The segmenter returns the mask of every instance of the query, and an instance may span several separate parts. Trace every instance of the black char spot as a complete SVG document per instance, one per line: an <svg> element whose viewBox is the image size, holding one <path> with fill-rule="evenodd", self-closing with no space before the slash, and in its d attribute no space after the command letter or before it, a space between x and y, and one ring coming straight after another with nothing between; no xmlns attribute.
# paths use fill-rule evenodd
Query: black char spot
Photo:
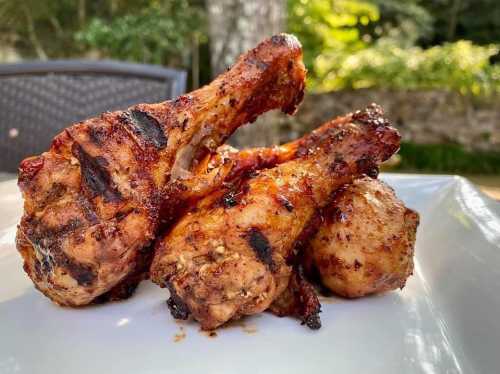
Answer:
<svg viewBox="0 0 500 374"><path fill-rule="evenodd" d="M238 205L238 202L236 194L234 191L229 191L228 193L224 194L221 201L223 206L226 208L230 208L235 206Z"/></svg>
<svg viewBox="0 0 500 374"><path fill-rule="evenodd" d="M105 158L99 156L93 157L86 153L78 143L74 143L72 149L73 155L79 160L83 182L91 193L93 197L97 195L102 195L106 201L111 202L120 201L122 197L120 193L113 184L109 173L106 168L109 165Z"/></svg>
<svg viewBox="0 0 500 374"><path fill-rule="evenodd" d="M360 159L356 160L356 164L359 172L364 173L373 173L373 169L377 168L376 162L375 161L372 156L368 155L363 155Z"/></svg>
<svg viewBox="0 0 500 374"><path fill-rule="evenodd" d="M272 249L268 239L259 229L255 228L251 228L247 234L247 239L249 244L256 254L259 260L265 264L272 270L274 269L275 265L272 258Z"/></svg>
<svg viewBox="0 0 500 374"><path fill-rule="evenodd" d="M244 196L248 191L249 186L248 183L244 183L243 185L238 187L239 188L232 189L225 193L220 200L221 205L225 208L228 209L238 205L241 201ZM252 178L252 176L248 174L247 178Z"/></svg>
<svg viewBox="0 0 500 374"><path fill-rule="evenodd" d="M276 45L285 45L286 43L286 36L284 35L275 35L271 37L271 39L272 43Z"/></svg>
<svg viewBox="0 0 500 374"><path fill-rule="evenodd" d="M167 283L167 287L170 292L170 297L167 301L167 305L173 318L177 319L184 320L188 319L190 312L189 308L176 292L173 286L169 283Z"/></svg>
<svg viewBox="0 0 500 374"><path fill-rule="evenodd" d="M360 267L362 267L362 264L356 259L355 258L354 265L355 271L359 270Z"/></svg>
<svg viewBox="0 0 500 374"><path fill-rule="evenodd" d="M379 174L379 169L378 167L374 167L368 171L367 174L369 177L373 179L377 179L377 178Z"/></svg>
<svg viewBox="0 0 500 374"><path fill-rule="evenodd" d="M318 312L308 316L304 319L303 323L311 329L313 330L317 330L321 328L322 324L321 325L321 320Z"/></svg>
<svg viewBox="0 0 500 374"><path fill-rule="evenodd" d="M263 61L260 60L253 57L251 57L247 59L248 63L254 65L260 70L262 70L262 71L267 69L269 65ZM252 122L251 120L250 122Z"/></svg>
<svg viewBox="0 0 500 374"><path fill-rule="evenodd" d="M335 159L335 160L330 166L330 170L337 175L341 176L346 175L349 173L349 166L344 160L340 159Z"/></svg>
<svg viewBox="0 0 500 374"><path fill-rule="evenodd" d="M95 280L96 280L97 276L95 272L90 265L86 265L78 262L66 257L64 260L64 266L68 271L73 278L77 281L78 285L83 286L91 286Z"/></svg>
<svg viewBox="0 0 500 374"><path fill-rule="evenodd" d="M281 205L282 204L289 212L292 212L294 210L294 206L293 205L285 196L279 195L278 194L277 199Z"/></svg>
<svg viewBox="0 0 500 374"><path fill-rule="evenodd" d="M168 139L167 138L160 123L154 118L146 113L145 112L133 109L125 113L124 117L125 123L131 127L135 134L139 135L147 142L155 146L155 148L160 149L164 148L167 144Z"/></svg>
<svg viewBox="0 0 500 374"><path fill-rule="evenodd" d="M89 139L91 142L97 145L101 145L106 141L107 135L105 129L99 127L91 126L88 131Z"/></svg>

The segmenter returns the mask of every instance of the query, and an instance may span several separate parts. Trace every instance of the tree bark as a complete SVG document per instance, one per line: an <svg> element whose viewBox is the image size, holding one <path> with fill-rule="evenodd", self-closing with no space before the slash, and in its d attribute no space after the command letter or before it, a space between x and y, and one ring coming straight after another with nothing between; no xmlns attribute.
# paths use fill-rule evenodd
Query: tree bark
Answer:
<svg viewBox="0 0 500 374"><path fill-rule="evenodd" d="M80 28L83 28L85 24L86 18L86 1L84 0L79 0L78 3L78 19Z"/></svg>
<svg viewBox="0 0 500 374"><path fill-rule="evenodd" d="M199 86L200 69L199 48L199 35L195 33L193 36L192 41L192 50L191 54L192 60L191 66L192 88L196 90Z"/></svg>
<svg viewBox="0 0 500 374"><path fill-rule="evenodd" d="M458 21L458 15L460 11L461 5L461 0L453 0L451 11L450 19L448 27L447 36L447 40L451 42L455 39L456 29Z"/></svg>
<svg viewBox="0 0 500 374"><path fill-rule="evenodd" d="M38 58L42 60L47 60L48 57L43 47L38 38L35 30L35 26L33 16L29 7L24 3L22 3L22 7L26 18L28 35L29 39L31 43L34 48Z"/></svg>
<svg viewBox="0 0 500 374"><path fill-rule="evenodd" d="M207 6L209 17L209 28L212 74L216 76L232 65L240 54L254 47L264 39L285 30L286 8L286 2L282 0L207 0ZM255 124L238 130L231 140L232 144L240 147L245 146L268 145L279 140L279 126L264 126L262 121L257 120ZM273 121L275 114L271 112L265 122ZM280 120L276 116L276 121Z"/></svg>

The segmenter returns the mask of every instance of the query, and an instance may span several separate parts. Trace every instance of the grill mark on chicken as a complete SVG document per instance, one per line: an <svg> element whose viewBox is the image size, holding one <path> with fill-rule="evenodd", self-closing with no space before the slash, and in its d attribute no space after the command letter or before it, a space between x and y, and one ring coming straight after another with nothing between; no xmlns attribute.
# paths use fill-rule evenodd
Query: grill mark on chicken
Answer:
<svg viewBox="0 0 500 374"><path fill-rule="evenodd" d="M177 180L189 186L184 178L193 178L193 172L187 168L198 163L197 158L221 144L238 127L253 120L263 112L276 108L288 113L294 112L302 96L305 75L300 44L293 36L282 36L272 40L268 39L238 59L230 71L216 79L213 83L176 100L155 104L140 104L129 109L128 116L134 110L145 113L161 124L164 136L144 122L141 114L137 126L123 123L123 112L108 112L98 117L77 123L56 136L49 150L37 158L28 159L20 165L19 184L26 202L24 216L18 230L18 248L24 259L26 271L40 291L60 305L76 306L88 304L120 283L131 273L143 247L149 245L163 219L159 210L162 206L182 207L191 203L183 194L165 194ZM79 287L66 268L55 263L51 272L44 273L39 265L40 278L36 275L35 262L39 252L54 253L58 250L67 253L72 259L94 266L97 278L91 287ZM27 231L40 229L29 218L35 216L49 226L58 224L54 209L65 213L61 221L77 217L84 222L84 226L53 241L48 235L42 235L39 248L22 239ZM39 204L55 182L67 185L67 190L59 199L44 206ZM264 71L247 61L252 58L268 66ZM121 220L121 212L130 208L140 209ZM89 204L81 206L80 197ZM85 284L89 281L80 277Z"/></svg>
<svg viewBox="0 0 500 374"><path fill-rule="evenodd" d="M36 245L41 245L43 241L49 243L53 243L65 235L74 231L83 226L83 222L79 218L74 218L57 227L47 227L41 222L35 218L27 219L30 224L30 229L25 231L28 239Z"/></svg>
<svg viewBox="0 0 500 374"><path fill-rule="evenodd" d="M275 270L275 264L272 257L272 248L268 239L258 228L253 227L248 230L247 235L247 239L250 246L253 250L260 261L267 265L270 270Z"/></svg>
<svg viewBox="0 0 500 374"><path fill-rule="evenodd" d="M344 160L340 157L336 157L334 161L330 166L331 171L339 176L348 174L349 172L349 166L345 160Z"/></svg>
<svg viewBox="0 0 500 374"><path fill-rule="evenodd" d="M315 227L310 222L316 212L326 204L333 192L346 183L350 183L365 172L362 167L371 165L355 162L368 154L373 154L377 163L387 160L389 149L397 149L400 140L396 130L388 126L373 123L368 125L352 123L352 114L330 122L308 139L299 141L286 154L296 158L295 150L301 147L302 158L259 173L257 177L247 180L250 189L242 197L243 203L232 209L227 209L221 203L214 205L226 191L219 191L202 199L193 210L193 214L185 216L170 230L157 247L151 271L153 281L164 287L170 281L178 296L189 306L193 318L200 322L203 329L213 329L231 319L260 312L279 296L288 283L293 257L287 261L295 246L300 248L301 232L307 232L304 227ZM293 215L284 213L283 206L277 199L280 194L296 204ZM314 328L320 327L317 313L313 312L304 317L303 322ZM221 253L226 260L219 266L214 266L214 260L207 255L213 252ZM185 230L197 224L196 238L192 239ZM303 294L300 303L309 302L307 294ZM266 266L270 261L274 261L275 270ZM193 245L192 241L200 243L200 247ZM181 255L187 261L179 261Z"/></svg>
<svg viewBox="0 0 500 374"><path fill-rule="evenodd" d="M81 286L91 286L97 277L97 274L91 265L84 264L68 256L61 248L61 242L64 236L73 232L85 224L79 219L72 219L66 223L56 228L47 228L41 223L34 219L32 222L36 230L27 232L27 237L33 245L40 258L35 261L35 270L39 277L47 273L52 271L55 265L65 268L68 272L77 282ZM40 249L45 247L45 251Z"/></svg>
<svg viewBox="0 0 500 374"><path fill-rule="evenodd" d="M81 263L71 258L65 253L61 251L57 241L50 247L51 253L39 253L42 259L35 262L35 269L37 272L39 277L52 271L55 265L66 269L73 279L77 281L78 285L86 287L91 286L97 278L96 272L91 265Z"/></svg>
<svg viewBox="0 0 500 374"><path fill-rule="evenodd" d="M61 183L54 183L47 192L45 198L38 204L42 207L46 207L45 206L57 201L59 199L65 194L67 190L67 186Z"/></svg>
<svg viewBox="0 0 500 374"><path fill-rule="evenodd" d="M99 296L93 300L93 304L101 304L110 301L117 301L126 299L133 295L141 281L147 279L149 275L149 266L151 262L154 250L153 248L148 246L140 250L140 255L135 263L135 269L117 285L107 292Z"/></svg>
<svg viewBox="0 0 500 374"><path fill-rule="evenodd" d="M122 120L124 124L130 127L135 134L141 137L148 143L153 145L156 149L160 150L166 147L168 140L167 136L166 136L160 123L153 117L147 113L136 109L132 109L122 114Z"/></svg>
<svg viewBox="0 0 500 374"><path fill-rule="evenodd" d="M88 200L85 196L81 195L79 195L77 199L80 206L85 217L89 222L91 224L95 224L99 222L99 218L91 201Z"/></svg>
<svg viewBox="0 0 500 374"><path fill-rule="evenodd" d="M84 264L72 259L63 252L60 252L57 257L57 261L59 265L65 267L71 275L77 282L81 286L87 287L93 284L97 277L97 273L93 269L91 265Z"/></svg>
<svg viewBox="0 0 500 374"><path fill-rule="evenodd" d="M367 175L368 176L373 179L377 179L380 171L378 166L374 166L366 173Z"/></svg>
<svg viewBox="0 0 500 374"><path fill-rule="evenodd" d="M93 157L86 153L80 145L75 142L72 147L72 154L79 160L83 182L89 191L92 198L98 195L102 195L106 202L116 202L122 200L121 194L113 184L111 177L107 169L108 163L102 156Z"/></svg>

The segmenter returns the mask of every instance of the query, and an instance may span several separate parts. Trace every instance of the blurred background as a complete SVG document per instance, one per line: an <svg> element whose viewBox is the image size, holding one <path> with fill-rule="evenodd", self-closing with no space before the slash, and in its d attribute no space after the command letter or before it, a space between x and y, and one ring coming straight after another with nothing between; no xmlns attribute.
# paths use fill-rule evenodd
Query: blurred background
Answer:
<svg viewBox="0 0 500 374"><path fill-rule="evenodd" d="M305 62L309 71L307 96L297 115L293 118L270 112L255 124L239 130L231 140L231 144L241 147L285 142L313 129L331 117L362 108L373 101L379 103L404 136L399 159L393 160L391 167L393 171L460 174L468 176L490 194L500 198L500 4L495 0L206 0L0 0L0 64L17 63L27 60L46 60L63 59L96 60L109 59L169 67L187 72L186 90L193 89L208 82L218 73L230 66L237 56L269 35L284 31L295 34L303 44ZM21 132L11 121L1 126L2 138L13 140Z"/></svg>

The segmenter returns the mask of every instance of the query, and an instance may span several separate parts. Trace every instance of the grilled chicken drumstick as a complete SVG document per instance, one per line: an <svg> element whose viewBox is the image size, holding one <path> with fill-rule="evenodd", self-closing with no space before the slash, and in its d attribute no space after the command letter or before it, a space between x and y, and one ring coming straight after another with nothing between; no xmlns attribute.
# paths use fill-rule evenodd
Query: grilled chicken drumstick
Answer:
<svg viewBox="0 0 500 374"><path fill-rule="evenodd" d="M167 228L178 218L200 199L217 190L239 182L254 171L272 167L301 156L319 144L335 130L352 120L352 113L328 122L301 138L286 144L278 146L246 149L239 151L231 146L225 145L220 146L214 154L208 154L194 166L192 172L188 178L170 184L168 192L172 197L165 199L169 203L162 212L163 227ZM313 308L302 309L297 301L292 301L291 297L295 295L302 295L309 290L310 299L316 298L314 293L303 276L297 274L297 282L290 282L291 286L289 292L277 303L281 306L287 304L286 309L273 308L274 312L280 316L289 315L293 309L293 316L298 316L305 321L313 321L312 312ZM148 276L153 251L145 250L136 266L136 270L118 285L99 299L105 301L111 299L122 299L130 295L140 281ZM382 113L382 109L372 103L371 111L376 110Z"/></svg>
<svg viewBox="0 0 500 374"><path fill-rule="evenodd" d="M309 272L318 274L324 286L335 293L345 297L353 298L396 289L403 288L407 279L413 273L413 257L416 231L419 220L418 213L405 207L402 201L397 198L393 190L382 181L365 177L343 187L336 192L333 201L322 211L323 222L303 253Z"/></svg>
<svg viewBox="0 0 500 374"><path fill-rule="evenodd" d="M190 177L192 167L210 150L215 150L238 126L253 121L260 113L276 108L292 114L303 95L305 73L300 43L292 36L282 34L268 39L241 57L231 69L203 88L173 100L157 104L140 104L122 112L107 113L71 126L56 136L49 151L22 161L19 170L19 184L25 201L24 212L17 234L17 246L24 260L24 268L39 290L60 305L77 306L90 303L134 275L157 231L161 209L170 204L178 204L176 196L168 193L174 185L182 190L182 181Z"/></svg>
<svg viewBox="0 0 500 374"><path fill-rule="evenodd" d="M163 219L172 221L180 216L179 212L192 206L195 202L222 187L236 182L255 171L273 167L279 164L301 157L313 149L339 129L352 121L353 113L346 115L327 122L310 133L296 140L283 145L268 147L261 147L239 150L227 145L220 146L215 153L207 155L194 166L190 177L177 183L171 183L169 193L178 197L178 201L182 202L183 207L177 206L171 203L168 207L169 211L163 211ZM379 112L380 117L383 113L382 108L373 103L367 110Z"/></svg>
<svg viewBox="0 0 500 374"><path fill-rule="evenodd" d="M320 324L317 314L321 309L314 290L302 274L302 264L306 263L309 273L320 276L323 280L323 284L333 292L346 297L357 297L403 287L408 277L413 271L413 249L415 242L415 234L418 223L418 213L405 207L401 200L397 198L392 189L383 182L369 177L364 177L340 188L333 202L322 211L322 217L318 219L316 227L312 227L308 236L313 238L310 244L306 243L298 262L294 268L287 290L278 297L270 307L271 311L280 316L297 316L310 327L317 328ZM327 123L302 138L288 144L266 148L253 148L239 151L226 145L220 147L215 155L208 157L198 165L196 176L202 180L207 177L209 181L203 183L207 186L218 186L217 179L222 179L227 183L255 170L271 167L298 157L306 149L314 147L328 132L351 121L352 113ZM381 108L372 105L371 109L381 112ZM189 190L195 194L203 188Z"/></svg>
<svg viewBox="0 0 500 374"><path fill-rule="evenodd" d="M203 329L213 329L232 319L264 311L285 290L289 282L291 267L288 263L293 256L294 245L319 208L323 207L334 190L364 173L368 173L399 149L399 135L380 114L376 107L352 115L350 121L327 133L322 142L309 149L304 149L300 158L263 171L239 184L237 188L218 191L202 199L188 214L184 215L158 243L151 269L151 278L160 286L169 288L171 295L168 303L175 318L186 318L189 313L200 322Z"/></svg>

